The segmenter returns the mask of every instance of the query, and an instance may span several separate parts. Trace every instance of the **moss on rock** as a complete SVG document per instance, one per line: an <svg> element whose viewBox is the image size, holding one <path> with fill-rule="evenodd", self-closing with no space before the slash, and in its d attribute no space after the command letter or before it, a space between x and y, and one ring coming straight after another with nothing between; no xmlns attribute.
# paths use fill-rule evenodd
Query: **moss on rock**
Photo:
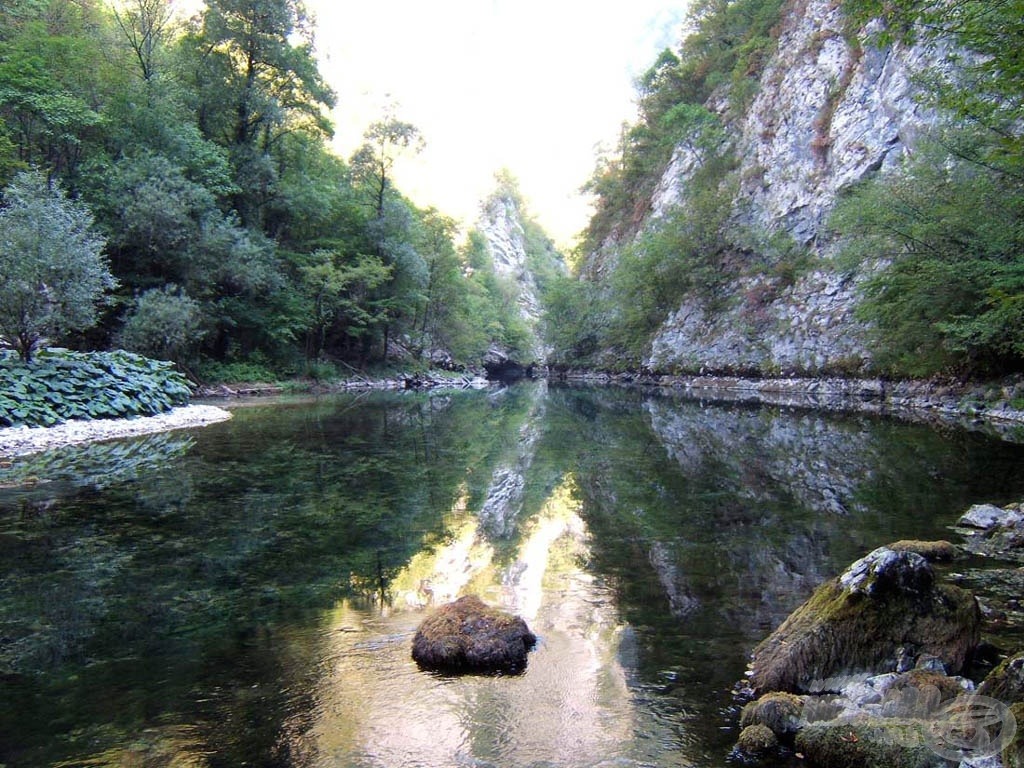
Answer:
<svg viewBox="0 0 1024 768"><path fill-rule="evenodd" d="M795 741L796 749L804 755L810 765L832 768L934 768L947 768L950 764L927 745L924 721L889 718L862 718L857 720L810 724L798 733Z"/></svg>
<svg viewBox="0 0 1024 768"><path fill-rule="evenodd" d="M1014 716L1017 726L1016 734L1004 748L1001 755L1004 768L1024 768L1024 702L1016 702L1010 708L1010 713Z"/></svg>
<svg viewBox="0 0 1024 768"><path fill-rule="evenodd" d="M438 609L421 624L413 639L412 657L422 668L450 672L505 673L519 673L526 667L528 652L535 646L536 638L521 618L487 606L480 598L470 595L461 598Z"/></svg>
<svg viewBox="0 0 1024 768"><path fill-rule="evenodd" d="M994 669L989 673L979 687L977 693L986 696L999 700L1008 705L1024 701L1024 651L1004 660Z"/></svg>
<svg viewBox="0 0 1024 768"><path fill-rule="evenodd" d="M912 540L900 540L888 545L889 549L899 552L903 551L915 553L923 557L930 562L947 562L956 559L959 553L957 547L950 542L945 540L930 541Z"/></svg>
<svg viewBox="0 0 1024 768"><path fill-rule="evenodd" d="M761 755L778 748L778 739L771 729L761 724L753 724L742 729L737 741L737 748L751 756Z"/></svg>
<svg viewBox="0 0 1024 768"><path fill-rule="evenodd" d="M921 555L881 548L851 565L842 576L825 583L753 652L751 684L755 692L779 691L808 692L823 680L860 672L878 673L896 670L899 655L926 653L938 657L950 674L958 674L979 638L980 612L974 597L960 588L936 583L931 567Z"/></svg>
<svg viewBox="0 0 1024 768"><path fill-rule="evenodd" d="M804 703L801 698L790 693L776 691L767 693L758 700L750 702L742 708L740 723L741 727L760 725L766 726L777 736L781 738L790 737L798 731L801 726L801 719Z"/></svg>

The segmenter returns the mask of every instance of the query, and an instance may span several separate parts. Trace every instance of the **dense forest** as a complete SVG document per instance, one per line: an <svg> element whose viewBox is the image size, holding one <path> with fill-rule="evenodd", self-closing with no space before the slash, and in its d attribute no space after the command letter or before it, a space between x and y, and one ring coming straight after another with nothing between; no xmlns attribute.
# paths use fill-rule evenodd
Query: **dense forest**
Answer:
<svg viewBox="0 0 1024 768"><path fill-rule="evenodd" d="M83 350L118 347L177 362L200 379L273 379L285 374L323 376L396 358L407 366L421 360L450 366L479 360L492 345L514 354L528 347L513 288L495 272L485 242L478 232L464 237L453 220L437 210L417 208L392 182L395 162L423 147L419 130L394 114L385 114L365 132L365 143L346 161L331 151L333 92L318 72L311 24L299 0L212 0L191 20L176 17L168 0L130 0L116 5L95 0L17 0L0 5L0 229L0 337L27 358L45 341ZM498 179L498 194L518 194L506 174Z"/></svg>
<svg viewBox="0 0 1024 768"><path fill-rule="evenodd" d="M841 0L825 10L840 8L846 24L841 36L853 64L834 81L815 118L810 148L826 164L830 125L836 105L866 49L931 44L929 67L915 82L919 103L939 114L933 133L918 138L901 164L844 189L836 202L826 238L841 244L838 257L822 265L819 236L809 244L784 226L761 228L746 214L741 186L757 183L741 173L744 119L774 57L798 54L777 50L779 38L808 5L784 0L695 0L680 46L663 52L637 83L638 119L623 129L617 147L600 160L589 186L597 205L577 258L576 275L555 285L549 296L549 336L556 364L629 369L642 366L663 323L686 301L710 317L728 312L751 324L750 334L762 333L765 308L811 270L830 270L838 281L858 281L856 319L868 329L870 361L852 360L850 373L907 376L999 374L1024 369L1024 142L1024 71L1020 42L1024 37L1024 3L1019 0L965 0L953 4L923 0ZM668 216L651 216L657 186L680 149L692 160L679 204ZM821 28L804 55L812 56L831 40Z"/></svg>

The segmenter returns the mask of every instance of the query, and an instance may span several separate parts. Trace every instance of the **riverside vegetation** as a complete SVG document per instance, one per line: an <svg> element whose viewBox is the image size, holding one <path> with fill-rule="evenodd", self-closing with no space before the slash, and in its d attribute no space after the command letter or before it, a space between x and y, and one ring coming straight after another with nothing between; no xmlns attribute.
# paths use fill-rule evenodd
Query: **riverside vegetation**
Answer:
<svg viewBox="0 0 1024 768"><path fill-rule="evenodd" d="M0 339L28 360L46 341L81 350L117 347L181 364L195 380L273 379L308 374L321 378L395 359L410 367L427 360L452 367L478 363L489 349L525 358L535 343L518 310L515 282L496 273L486 242L478 231L460 239L456 222L438 210L417 208L394 185L394 164L423 147L419 129L389 111L367 129L364 144L347 160L331 152L333 92L316 67L312 24L299 0L210 0L190 19L179 18L167 0L135 0L118 4L89 0L17 0L0 9ZM561 260L546 236L523 213L532 268L540 274ZM494 195L518 195L513 178L504 172Z"/></svg>
<svg viewBox="0 0 1024 768"><path fill-rule="evenodd" d="M703 0L692 5L690 31L677 50L666 50L638 82L639 119L623 131L619 144L599 165L590 185L598 203L576 260L576 274L551 294L549 331L559 365L633 369L672 360L668 372L795 373L992 376L1020 371L1024 358L1021 247L1024 71L1016 54L1024 8L1019 0L993 3L973 0L948 5L917 0L790 3L775 0ZM845 343L806 342L813 352L773 357L762 350L807 308L799 292L848 296L856 311L843 314L831 331ZM871 100L893 77L913 82L894 108L923 116L887 138L899 152L868 149L872 136L833 147L838 124L857 125L855 114L879 109ZM680 307L693 319L686 353L673 353L671 335L658 339ZM822 94L801 99L786 74L799 69ZM883 133L906 116L882 111L870 130ZM791 179L785 167L766 169L753 156L762 149L780 166L803 164ZM921 64L919 72L883 67L899 57ZM858 97L838 116L846 91L856 86ZM787 189L766 208L757 208L773 188ZM707 350L721 334L723 351L717 358ZM662 202L673 188L677 199L671 206ZM862 167L847 158L872 157ZM784 129L788 143L772 144ZM780 39L797 48L778 49ZM825 327L810 323L811 335Z"/></svg>

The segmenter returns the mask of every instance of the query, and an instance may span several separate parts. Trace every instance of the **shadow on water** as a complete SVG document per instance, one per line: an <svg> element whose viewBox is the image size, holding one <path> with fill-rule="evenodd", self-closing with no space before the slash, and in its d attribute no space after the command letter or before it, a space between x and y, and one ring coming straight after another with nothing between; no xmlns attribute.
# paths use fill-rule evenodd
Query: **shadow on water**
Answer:
<svg viewBox="0 0 1024 768"><path fill-rule="evenodd" d="M535 383L490 392L344 397L239 409L233 421L199 430L20 459L0 475L0 765L254 766L725 766L735 734L735 705L730 693L751 648L819 583L868 550L895 539L948 537L947 527L969 503L1024 497L1024 448L962 431L945 432L876 419L745 407L711 407L623 390L551 389ZM418 671L408 652L412 635L428 608L469 592L521 614L541 639L523 676L442 678Z"/></svg>

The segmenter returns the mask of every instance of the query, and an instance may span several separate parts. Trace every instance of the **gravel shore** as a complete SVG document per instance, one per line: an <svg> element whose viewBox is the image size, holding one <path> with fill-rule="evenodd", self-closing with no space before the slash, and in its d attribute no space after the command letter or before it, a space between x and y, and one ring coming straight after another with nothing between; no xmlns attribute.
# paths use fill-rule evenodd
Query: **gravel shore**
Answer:
<svg viewBox="0 0 1024 768"><path fill-rule="evenodd" d="M229 411L210 405L194 404L177 408L156 416L127 419L106 419L82 421L71 421L52 427L13 427L0 429L0 458L18 456L80 443L146 434L171 430L203 426L231 418Z"/></svg>

